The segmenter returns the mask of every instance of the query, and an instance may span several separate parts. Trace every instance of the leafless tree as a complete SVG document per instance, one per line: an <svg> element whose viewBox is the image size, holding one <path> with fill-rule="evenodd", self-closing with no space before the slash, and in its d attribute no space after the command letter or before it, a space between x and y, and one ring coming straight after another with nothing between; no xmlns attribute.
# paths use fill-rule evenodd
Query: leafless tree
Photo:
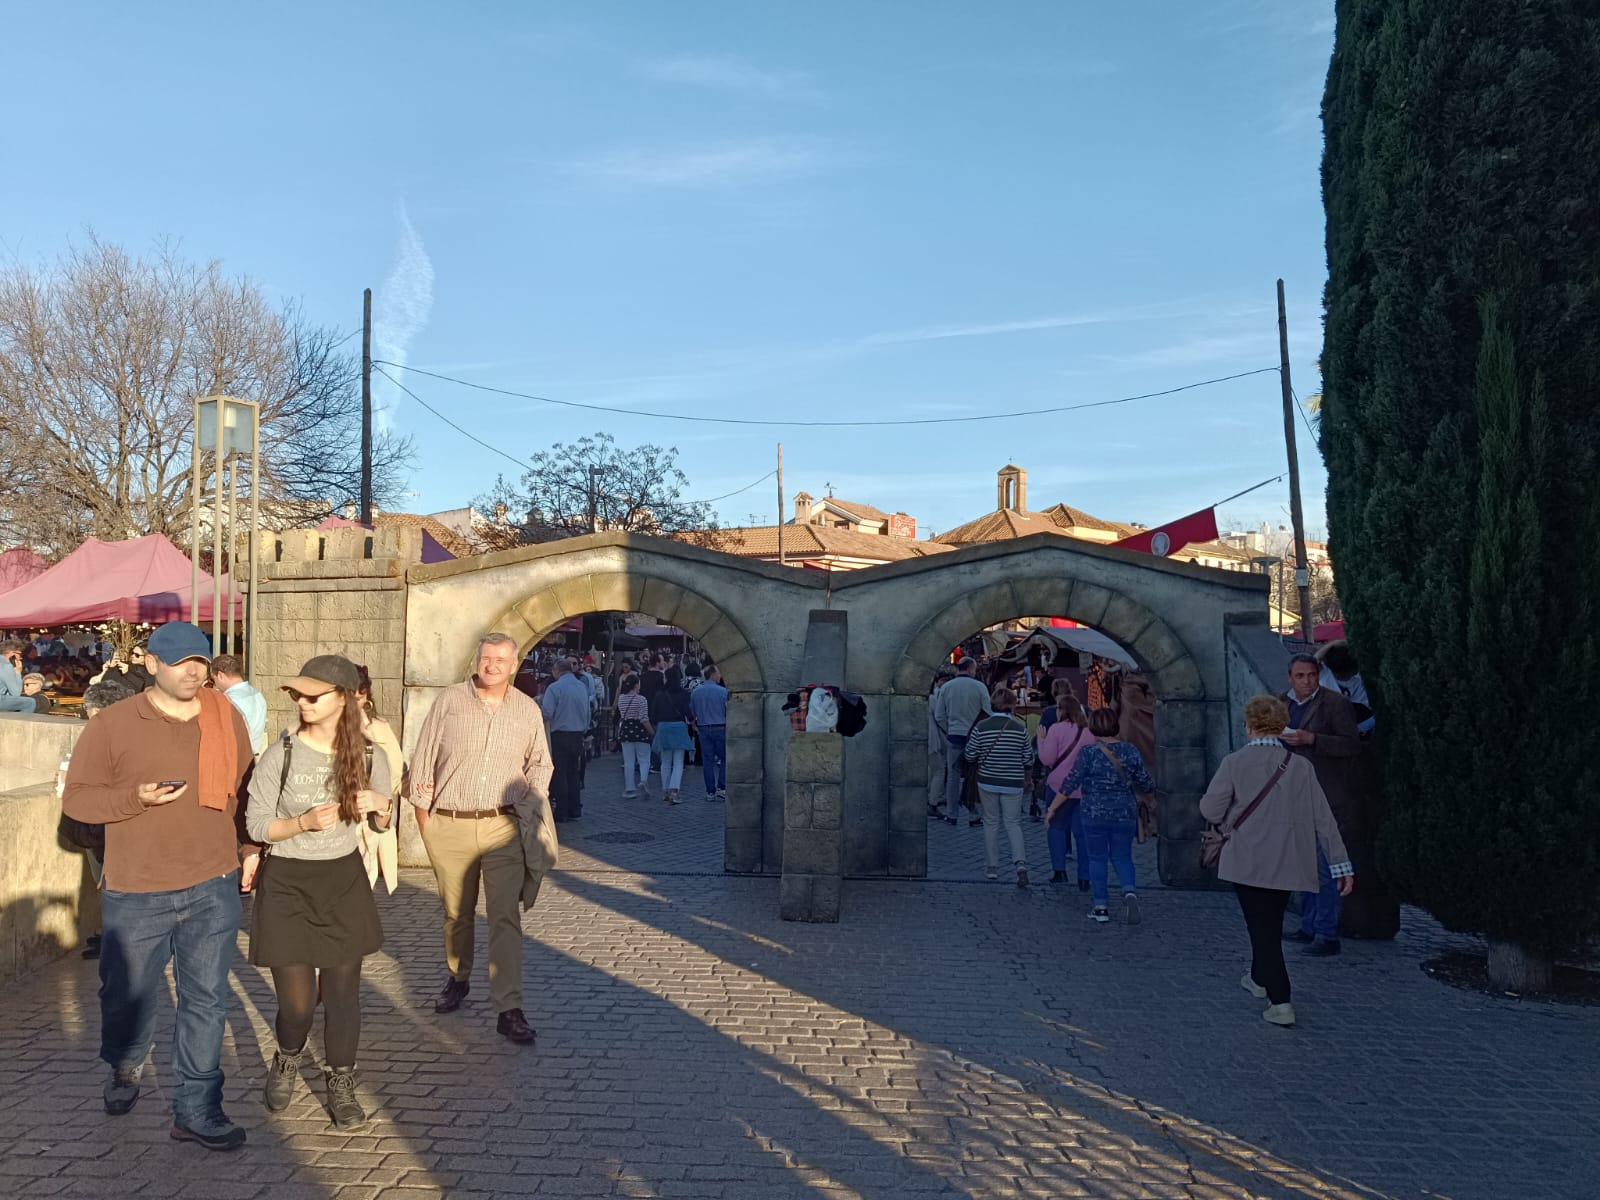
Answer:
<svg viewBox="0 0 1600 1200"><path fill-rule="evenodd" d="M678 537L715 528L711 504L681 498L689 480L677 466L677 450L648 444L630 448L620 448L610 434L600 433L533 454L529 469L517 485L499 478L491 491L472 504L481 515L501 511L509 513L514 524L494 524L484 549L498 549L507 544L541 543L598 531L624 531Z"/></svg>
<svg viewBox="0 0 1600 1200"><path fill-rule="evenodd" d="M143 259L93 237L45 267L13 266L0 272L0 537L63 552L90 536L115 539L155 532L183 539L189 527L193 399L221 393L261 404L263 507L313 522L358 494L360 401L356 358L341 351L337 333L310 325L292 303L275 309L251 280L226 275L218 262L192 263L165 245ZM374 491L380 499L398 495L411 451L406 438L375 438ZM202 460L202 500L216 487L215 462L208 452Z"/></svg>

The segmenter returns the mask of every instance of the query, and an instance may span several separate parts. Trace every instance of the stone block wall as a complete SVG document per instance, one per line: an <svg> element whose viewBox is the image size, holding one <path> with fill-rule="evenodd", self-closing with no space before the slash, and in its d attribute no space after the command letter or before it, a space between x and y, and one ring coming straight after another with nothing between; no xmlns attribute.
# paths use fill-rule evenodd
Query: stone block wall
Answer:
<svg viewBox="0 0 1600 1200"><path fill-rule="evenodd" d="M784 786L783 868L780 890L780 916L787 921L836 922L840 919L842 874L844 863L845 765L847 740L835 734L794 732L789 737Z"/></svg>
<svg viewBox="0 0 1600 1200"><path fill-rule="evenodd" d="M61 807L54 788L55 763L51 765L51 781L0 794L0 983L76 950L100 925L100 896L88 869L86 855L60 841L57 831Z"/></svg>

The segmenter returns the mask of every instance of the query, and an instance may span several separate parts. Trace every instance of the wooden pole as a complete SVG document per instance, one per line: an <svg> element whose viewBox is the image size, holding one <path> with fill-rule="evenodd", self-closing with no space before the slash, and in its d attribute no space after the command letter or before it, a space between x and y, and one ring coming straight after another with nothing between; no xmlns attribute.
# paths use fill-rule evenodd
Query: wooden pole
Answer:
<svg viewBox="0 0 1600 1200"><path fill-rule="evenodd" d="M1278 324L1281 370L1281 385L1290 488L1291 512L1295 552L1295 581L1299 604L1299 620L1302 640L1311 643L1309 563L1307 553L1299 471L1296 446L1295 403L1291 381L1284 283L1280 278L1277 283Z"/></svg>
<svg viewBox="0 0 1600 1200"><path fill-rule="evenodd" d="M368 287L363 294L362 365L362 411L361 444L360 521L363 525L372 525L372 408L371 385L372 366L371 349L372 319L372 292Z"/></svg>
<svg viewBox="0 0 1600 1200"><path fill-rule="evenodd" d="M786 565L784 539L784 518L785 506L784 493L782 443L777 445L777 535L778 559L779 565Z"/></svg>

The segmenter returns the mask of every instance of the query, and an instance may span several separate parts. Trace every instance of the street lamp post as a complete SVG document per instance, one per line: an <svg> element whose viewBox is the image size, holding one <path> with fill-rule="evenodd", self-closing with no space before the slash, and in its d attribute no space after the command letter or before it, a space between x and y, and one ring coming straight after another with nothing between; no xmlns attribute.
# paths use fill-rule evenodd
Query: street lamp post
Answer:
<svg viewBox="0 0 1600 1200"><path fill-rule="evenodd" d="M599 481L605 472L602 466L592 465L588 468L589 476L589 521L591 534L598 532L598 499Z"/></svg>
<svg viewBox="0 0 1600 1200"><path fill-rule="evenodd" d="M212 516L213 546L213 601L212 644L213 655L221 652L221 580L224 552L224 471L233 489L228 533L228 565L231 573L228 602L229 651L233 651L233 612L237 573L234 549L236 545L237 476L240 455L249 455L251 462L251 515L248 529L249 547L249 572L245 622L247 630L252 623L256 568L256 533L259 526L259 405L255 402L222 395L195 399L191 483L191 620L199 621L199 531L202 451L211 451L215 457L217 477ZM253 659L253 638L247 636L247 658Z"/></svg>

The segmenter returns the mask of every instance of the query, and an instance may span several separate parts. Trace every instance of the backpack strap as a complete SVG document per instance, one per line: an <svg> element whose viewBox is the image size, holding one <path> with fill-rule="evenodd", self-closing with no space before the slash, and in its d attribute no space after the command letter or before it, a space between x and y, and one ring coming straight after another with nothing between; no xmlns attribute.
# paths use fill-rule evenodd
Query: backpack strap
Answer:
<svg viewBox="0 0 1600 1200"><path fill-rule="evenodd" d="M280 744L283 752L282 756L278 795L280 802L285 788L291 765L293 740L286 727L280 734Z"/></svg>

